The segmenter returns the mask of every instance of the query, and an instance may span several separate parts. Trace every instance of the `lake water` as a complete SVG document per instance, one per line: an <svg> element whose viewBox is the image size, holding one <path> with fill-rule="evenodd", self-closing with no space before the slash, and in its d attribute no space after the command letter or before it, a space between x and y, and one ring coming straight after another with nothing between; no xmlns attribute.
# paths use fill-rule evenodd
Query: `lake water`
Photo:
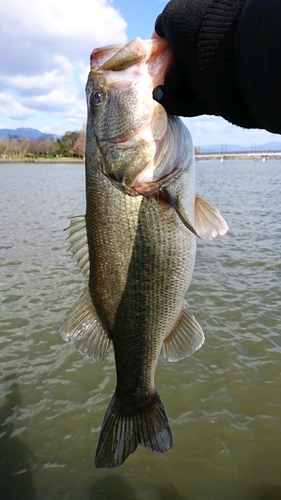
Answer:
<svg viewBox="0 0 281 500"><path fill-rule="evenodd" d="M156 375L156 385L168 415L174 439L173 450L163 455L153 454L141 447L119 468L114 470L96 470L93 462L100 426L115 385L115 376L113 355L103 364L93 362L83 357L61 339L59 332L61 321L83 289L83 280L68 253L63 230L68 224L67 216L84 214L84 165L0 164L0 284L1 288L0 337L1 400L0 415L0 498L4 500L78 500L276 500L281 498L281 194L281 162L271 161L265 162L197 162L198 192L220 209L230 227L229 233L212 241L199 241L194 279L187 297L192 312L205 331L206 341L201 350L191 357L174 364L160 360Z"/></svg>

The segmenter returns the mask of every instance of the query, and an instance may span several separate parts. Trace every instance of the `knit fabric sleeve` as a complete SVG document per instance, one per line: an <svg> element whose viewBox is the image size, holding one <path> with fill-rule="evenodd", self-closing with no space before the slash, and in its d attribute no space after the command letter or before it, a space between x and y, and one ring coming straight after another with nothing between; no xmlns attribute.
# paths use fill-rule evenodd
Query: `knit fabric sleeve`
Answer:
<svg viewBox="0 0 281 500"><path fill-rule="evenodd" d="M156 21L155 29L158 34L166 37L174 49L177 59L181 64L185 73L185 93L181 84L170 89L176 93L180 87L179 103L184 102L184 116L193 116L198 111L220 116L237 125L247 128L264 128L273 132L281 133L281 99L279 95L281 87L281 0L171 0Z"/></svg>
<svg viewBox="0 0 281 500"><path fill-rule="evenodd" d="M222 116L230 122L246 128L259 128L259 123L250 112L241 90L237 75L235 50L237 31L237 26L239 23L239 16L246 0L213 0L207 9L203 18L198 38L197 60L204 98L213 114Z"/></svg>
<svg viewBox="0 0 281 500"><path fill-rule="evenodd" d="M259 128L263 128L274 133L281 133L281 0L247 0L239 20L236 37L236 65L239 84L245 101L252 116L259 123Z"/></svg>

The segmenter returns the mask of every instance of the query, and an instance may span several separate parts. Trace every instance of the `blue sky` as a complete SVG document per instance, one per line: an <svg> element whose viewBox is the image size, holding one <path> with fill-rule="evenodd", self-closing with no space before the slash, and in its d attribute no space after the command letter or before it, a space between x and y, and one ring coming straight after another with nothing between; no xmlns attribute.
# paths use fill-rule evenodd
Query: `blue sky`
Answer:
<svg viewBox="0 0 281 500"><path fill-rule="evenodd" d="M86 121L86 110L84 89L89 69L89 57L93 48L116 43L124 43L137 36L145 39L150 38L157 15L161 12L167 2L158 0L68 0L0 0L0 128L33 127L45 132L61 134L69 130L79 130ZM203 116L184 120L191 132L195 145L212 144L238 144L251 146L276 140L281 141L281 136L258 130L247 131L229 124L221 118L210 116Z"/></svg>

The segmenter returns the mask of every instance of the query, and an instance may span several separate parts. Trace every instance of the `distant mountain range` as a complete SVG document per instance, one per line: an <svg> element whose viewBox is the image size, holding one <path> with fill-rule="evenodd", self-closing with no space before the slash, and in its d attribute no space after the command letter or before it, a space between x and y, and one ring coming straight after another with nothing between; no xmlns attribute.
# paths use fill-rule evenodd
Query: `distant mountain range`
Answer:
<svg viewBox="0 0 281 500"><path fill-rule="evenodd" d="M270 142L262 145L248 146L243 146L232 144L228 144L206 145L200 146L200 153L222 153L233 152L266 151L281 151L281 142ZM36 129L30 128L25 128L9 129L3 128L5 129L0 129L0 139L7 136L14 137L39 138L51 138L56 139L60 137L55 134L47 134L43 133Z"/></svg>
<svg viewBox="0 0 281 500"><path fill-rule="evenodd" d="M43 133L36 129L30 128L25 128L9 129L3 128L5 129L0 129L0 138L7 137L21 137L38 139L41 138L57 138L58 136L54 134L47 134Z"/></svg>
<svg viewBox="0 0 281 500"><path fill-rule="evenodd" d="M200 154L207 153L219 153L224 154L222 153L241 152L248 152L253 151L251 152L277 151L281 151L281 142L270 142L262 145L246 146L242 146L233 144L207 145L200 146Z"/></svg>

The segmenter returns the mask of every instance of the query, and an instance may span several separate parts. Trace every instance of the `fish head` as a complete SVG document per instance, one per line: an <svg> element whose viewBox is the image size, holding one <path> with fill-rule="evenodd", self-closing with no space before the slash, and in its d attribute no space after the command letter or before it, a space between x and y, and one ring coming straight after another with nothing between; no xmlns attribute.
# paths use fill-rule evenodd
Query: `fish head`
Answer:
<svg viewBox="0 0 281 500"><path fill-rule="evenodd" d="M173 51L165 39L143 40L136 38L127 44L104 47L93 51L91 57L91 67L86 88L88 111L87 136L87 147L86 154L92 155L93 148L97 149L99 161L94 163L101 168L105 175L115 180L123 189L131 194L138 194L139 177L144 170L155 171L155 158L159 156L159 151L168 127L168 117L166 111L160 104L153 100L152 94L153 88L163 83L169 68L174 58Z"/></svg>

